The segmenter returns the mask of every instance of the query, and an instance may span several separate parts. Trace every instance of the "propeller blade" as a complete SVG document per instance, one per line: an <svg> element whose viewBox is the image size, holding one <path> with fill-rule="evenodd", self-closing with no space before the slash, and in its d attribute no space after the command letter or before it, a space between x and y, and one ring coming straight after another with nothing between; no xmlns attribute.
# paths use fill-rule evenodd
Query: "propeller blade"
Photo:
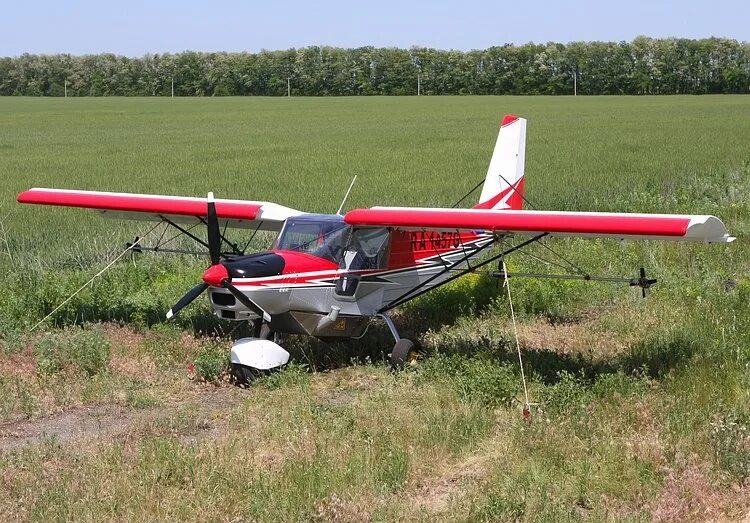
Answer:
<svg viewBox="0 0 750 523"><path fill-rule="evenodd" d="M223 284L224 288L228 289L235 298L258 316L262 317L264 321L269 322L271 321L271 316L264 310L228 281Z"/></svg>
<svg viewBox="0 0 750 523"><path fill-rule="evenodd" d="M209 192L207 200L207 218L208 240L210 256L212 265L219 263L221 254L221 237L219 224L216 212L213 192Z"/></svg>
<svg viewBox="0 0 750 523"><path fill-rule="evenodd" d="M201 283L188 291L171 309L167 312L166 317L168 320L175 316L179 311L189 304L210 286L205 283Z"/></svg>

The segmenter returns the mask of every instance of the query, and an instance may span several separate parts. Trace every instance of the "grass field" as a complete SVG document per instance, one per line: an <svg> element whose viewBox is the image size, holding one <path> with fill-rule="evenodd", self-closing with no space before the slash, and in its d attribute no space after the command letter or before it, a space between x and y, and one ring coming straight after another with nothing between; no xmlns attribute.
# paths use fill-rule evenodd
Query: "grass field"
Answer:
<svg viewBox="0 0 750 523"><path fill-rule="evenodd" d="M155 519L293 521L430 520L505 521L667 521L742 520L750 515L750 225L750 97L705 97L567 97L99 99L0 98L0 284L0 511L8 519ZM739 240L729 246L570 240L550 242L555 251L593 273L631 276L643 265L660 281L645 301L633 288L557 281L511 281L534 413L531 425L521 420L522 390L505 292L487 277L470 275L401 308L395 316L400 328L432 353L418 369L391 375L382 362L391 342L381 327L361 342L330 347L304 339L289 339L296 363L244 390L230 386L223 373L232 325L212 320L206 303L191 306L177 324L162 323L163 313L197 280L206 260L189 257L126 258L32 334L27 330L123 249L125 242L148 231L148 223L104 220L92 212L16 205L15 194L32 186L186 195L267 200L308 211L335 212L352 176L359 175L347 207L378 205L450 206L484 177L501 116L507 112L527 116L526 196L537 209L661 212L719 215ZM520 254L509 259L512 269L560 271Z"/></svg>

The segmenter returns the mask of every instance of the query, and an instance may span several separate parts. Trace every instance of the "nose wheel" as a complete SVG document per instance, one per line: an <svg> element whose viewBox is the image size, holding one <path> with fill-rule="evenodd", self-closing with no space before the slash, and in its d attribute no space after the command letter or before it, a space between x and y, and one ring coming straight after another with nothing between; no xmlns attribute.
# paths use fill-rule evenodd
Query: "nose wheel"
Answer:
<svg viewBox="0 0 750 523"><path fill-rule="evenodd" d="M232 381L236 386L243 387L250 385L256 378L262 375L262 372L251 367L236 363L231 363L231 375Z"/></svg>
<svg viewBox="0 0 750 523"><path fill-rule="evenodd" d="M281 343L281 337L278 333L271 331L270 326L259 319L253 325L253 337L241 338L235 341L230 351L231 374L235 384L241 386L250 384L255 378L268 374L287 364L291 355L277 343Z"/></svg>

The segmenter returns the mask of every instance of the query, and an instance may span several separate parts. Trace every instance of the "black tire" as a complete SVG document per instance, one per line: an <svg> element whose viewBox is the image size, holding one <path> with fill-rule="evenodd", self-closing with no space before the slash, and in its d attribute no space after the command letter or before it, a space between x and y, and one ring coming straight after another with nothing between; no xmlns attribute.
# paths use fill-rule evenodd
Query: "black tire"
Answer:
<svg viewBox="0 0 750 523"><path fill-rule="evenodd" d="M401 339L395 344L390 357L391 370L399 370L405 367L414 366L418 361L421 355L421 353L415 343L407 339Z"/></svg>
<svg viewBox="0 0 750 523"><path fill-rule="evenodd" d="M260 375L260 371L247 366L235 363L231 363L231 373L234 384L240 386L245 386L249 385Z"/></svg>

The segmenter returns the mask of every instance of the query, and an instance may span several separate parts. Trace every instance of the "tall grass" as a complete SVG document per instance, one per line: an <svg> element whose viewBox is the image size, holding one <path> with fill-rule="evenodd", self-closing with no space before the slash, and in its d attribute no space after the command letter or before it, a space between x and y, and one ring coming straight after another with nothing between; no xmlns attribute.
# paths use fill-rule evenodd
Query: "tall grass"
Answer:
<svg viewBox="0 0 750 523"><path fill-rule="evenodd" d="M160 405L165 418L79 451L49 440L22 452L0 454L0 508L14 517L72 519L429 520L702 520L746 513L750 406L750 247L750 175L748 97L533 97L270 99L0 99L0 232L0 346L0 410L2 418L32 417L81 403L112 402L146 411ZM527 196L536 208L717 214L740 239L730 246L566 239L549 243L557 253L593 273L634 276L641 265L660 281L643 301L636 289L582 282L511 280L533 410L531 426L521 420L522 389L504 290L490 277L471 275L397 310L399 327L433 353L421 368L392 375L379 364L393 343L378 325L358 345L321 345L289 339L298 362L283 372L262 378L243 401L209 423L192 411L172 412L165 398L181 398L201 387L216 390L226 361L214 340L187 336L194 331L228 335L232 325L213 320L204 301L189 308L176 325L163 324L163 312L196 281L207 261L199 257L127 258L64 307L35 337L24 333L144 230L143 223L110 221L80 210L19 206L14 194L32 186L216 196L267 200L309 211L334 212L353 174L359 178L347 206L390 205L449 206L484 176L501 115L510 111L528 117ZM101 321L127 324L128 340L106 332L52 328ZM512 270L561 271L521 254L508 257ZM189 364L211 386L186 380ZM219 431L209 438L198 437L212 422ZM543 248L530 253L560 261Z"/></svg>

